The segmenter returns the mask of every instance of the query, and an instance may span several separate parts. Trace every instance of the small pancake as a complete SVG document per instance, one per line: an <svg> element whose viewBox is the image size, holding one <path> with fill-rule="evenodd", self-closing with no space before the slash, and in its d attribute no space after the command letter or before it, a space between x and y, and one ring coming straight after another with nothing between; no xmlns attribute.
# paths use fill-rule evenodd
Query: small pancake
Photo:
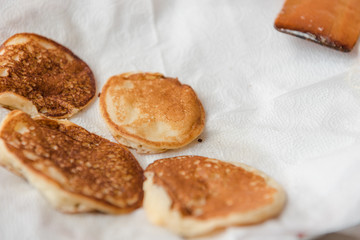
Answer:
<svg viewBox="0 0 360 240"><path fill-rule="evenodd" d="M341 51L347 52L351 51L353 47L356 43L360 33L360 1L358 0L335 1L323 0L286 0L282 9L275 21L275 28L279 31L312 41Z"/></svg>
<svg viewBox="0 0 360 240"><path fill-rule="evenodd" d="M204 127L205 117L205 113L201 103L193 89L190 86L181 84L178 79L166 77L158 73L125 73L110 78L104 86L100 98L100 109L103 117L115 139L119 142L129 147L134 148L140 153L154 153L163 152L169 149L174 149L182 147L188 144L200 135Z"/></svg>
<svg viewBox="0 0 360 240"><path fill-rule="evenodd" d="M163 226L180 235L187 237L192 237L207 234L219 229L234 225L255 224L278 215L283 208L285 201L285 193L280 185L260 171L246 165L238 163L234 164L199 156L183 156L158 160L148 166L145 171L144 194L144 201L143 206L150 221L157 225Z"/></svg>
<svg viewBox="0 0 360 240"><path fill-rule="evenodd" d="M76 56L68 49L53 41L44 37L35 34L27 33L20 33L14 35L2 44L0 48L0 105L12 109L20 109L32 115L39 113L48 116L58 118L66 118L71 116L83 108L94 98L96 89L94 76L88 65Z"/></svg>
<svg viewBox="0 0 360 240"><path fill-rule="evenodd" d="M125 213L133 210L141 206L143 195L142 187L143 179L143 171L133 155L124 147L93 134L78 126L66 120L54 120L39 116L31 118L28 114L18 110L9 113L0 127L0 164L26 179L41 192L54 207L64 212L73 213L96 211L107 213Z"/></svg>

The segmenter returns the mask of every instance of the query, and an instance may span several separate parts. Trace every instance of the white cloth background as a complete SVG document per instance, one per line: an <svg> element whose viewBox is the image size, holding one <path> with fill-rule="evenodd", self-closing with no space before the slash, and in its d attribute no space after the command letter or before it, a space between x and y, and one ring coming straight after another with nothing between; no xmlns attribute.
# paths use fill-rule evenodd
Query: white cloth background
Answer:
<svg viewBox="0 0 360 240"><path fill-rule="evenodd" d="M129 71L161 72L193 87L204 105L207 115L205 130L201 136L203 143L195 141L188 146L178 150L156 155L135 155L144 168L156 159L174 156L192 154L245 163L260 169L270 175L282 184L286 190L288 198L287 206L280 217L256 226L230 228L210 239L296 239L300 236L307 238L360 223L360 78L357 45L351 53L343 53L303 40L277 32L273 27L273 23L283 4L283 0L222 0L200 0L196 1L182 0L75 1L1 0L0 15L0 42L4 41L13 34L21 32L34 32L50 38L64 45L89 64L95 75L99 92L107 79L113 75ZM166 230L149 224L142 208L128 215L79 214L67 215L55 211L34 188L18 177L0 168L0 239L181 239ZM113 140L100 116L97 99L88 107L70 120L93 132ZM9 111L0 109L1 121Z"/></svg>

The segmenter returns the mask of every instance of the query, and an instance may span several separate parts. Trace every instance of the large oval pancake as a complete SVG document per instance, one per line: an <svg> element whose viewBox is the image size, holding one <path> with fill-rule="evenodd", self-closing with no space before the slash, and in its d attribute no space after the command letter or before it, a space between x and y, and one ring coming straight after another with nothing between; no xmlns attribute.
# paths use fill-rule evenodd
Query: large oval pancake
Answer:
<svg viewBox="0 0 360 240"><path fill-rule="evenodd" d="M90 69L87 64L75 55L68 49L53 41L39 35L28 33L21 33L14 35L2 44L0 48L0 104L11 109L20 109L30 114L35 114L40 113L46 116L61 118L69 117L85 107L95 95L96 90L94 77Z"/></svg>
<svg viewBox="0 0 360 240"><path fill-rule="evenodd" d="M150 221L158 225L164 226L181 235L189 237L196 236L208 233L216 229L234 225L255 224L275 216L282 210L285 200L285 195L282 187L271 178L258 170L246 165L238 163L234 164L199 156L182 156L158 160L148 166L145 172L146 179L144 183L144 208Z"/></svg>
<svg viewBox="0 0 360 240"><path fill-rule="evenodd" d="M33 185L59 210L72 213L92 211L96 210L107 213L123 213L131 211L141 206L143 194L142 188L143 178L143 171L134 157L126 148L119 144L113 143L90 132L66 120L55 120L39 116L32 118L27 114L18 110L14 110L6 117L0 128L0 164L19 175L24 177Z"/></svg>
<svg viewBox="0 0 360 240"><path fill-rule="evenodd" d="M102 115L116 140L129 147L135 148L138 152L147 153L155 153L177 148L184 146L196 138L202 131L204 127L205 117L205 113L201 103L193 89L189 86L180 83L177 79L166 77L158 73L125 73L110 78L104 86L100 98L100 107Z"/></svg>

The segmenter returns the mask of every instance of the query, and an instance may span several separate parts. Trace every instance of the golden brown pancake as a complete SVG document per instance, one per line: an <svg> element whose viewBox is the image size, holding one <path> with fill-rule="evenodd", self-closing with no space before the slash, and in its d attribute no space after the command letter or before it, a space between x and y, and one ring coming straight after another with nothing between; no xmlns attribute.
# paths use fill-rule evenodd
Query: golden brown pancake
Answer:
<svg viewBox="0 0 360 240"><path fill-rule="evenodd" d="M12 36L1 45L0 50L0 105L13 109L20 109L32 115L39 113L47 116L59 118L66 118L71 116L86 106L95 95L96 90L94 77L88 65L75 55L68 49L53 41L44 37L35 34L27 33L20 33Z"/></svg>
<svg viewBox="0 0 360 240"><path fill-rule="evenodd" d="M190 86L181 84L178 79L166 77L158 73L125 73L110 78L104 86L100 98L100 109L103 117L115 139L119 142L129 147L134 148L141 153L156 153L185 146L195 139L202 131L204 127L205 117L205 113L201 103L193 89Z"/></svg>
<svg viewBox="0 0 360 240"><path fill-rule="evenodd" d="M152 223L163 226L180 235L187 237L192 237L209 233L217 229L233 225L256 224L279 214L285 204L285 193L281 186L268 176L258 170L243 164L234 164L199 156L182 156L158 160L148 166L145 171L144 194L144 201L143 205L149 219Z"/></svg>
<svg viewBox="0 0 360 240"><path fill-rule="evenodd" d="M351 51L359 36L360 32L360 1L356 0L286 0L284 5L275 22L275 28L280 31L313 41L345 52Z"/></svg>
<svg viewBox="0 0 360 240"><path fill-rule="evenodd" d="M27 113L16 110L8 114L0 127L0 164L26 179L41 192L53 206L59 210L70 213L97 211L108 213L125 213L133 210L141 206L143 195L142 187L143 179L143 171L133 155L124 147L93 134L78 126L66 120L55 120L39 116L31 118Z"/></svg>

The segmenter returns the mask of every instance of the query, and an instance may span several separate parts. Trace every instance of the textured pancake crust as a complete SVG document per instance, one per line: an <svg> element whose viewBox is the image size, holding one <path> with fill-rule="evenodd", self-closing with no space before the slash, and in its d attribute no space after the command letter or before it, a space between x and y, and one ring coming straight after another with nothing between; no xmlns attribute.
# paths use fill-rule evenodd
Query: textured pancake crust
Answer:
<svg viewBox="0 0 360 240"><path fill-rule="evenodd" d="M209 233L217 229L233 225L255 224L278 215L283 208L285 201L285 193L281 186L263 173L246 165L238 163L234 164L199 156L183 156L158 160L148 166L145 172L146 179L144 183L144 201L143 205L149 219L152 223L163 226L180 235L188 237L193 237Z"/></svg>
<svg viewBox="0 0 360 240"><path fill-rule="evenodd" d="M32 118L27 114L16 109L7 116L0 127L0 164L26 179L33 185L59 210L71 213L93 211L99 211L107 213L125 213L133 210L141 206L143 195L142 187L143 181L143 171L133 155L124 147L93 134L78 126L66 120L55 120L42 117L36 117Z"/></svg>
<svg viewBox="0 0 360 240"><path fill-rule="evenodd" d="M157 73L126 73L109 78L103 89L100 97L100 110L111 132L117 141L142 153L155 153L182 147L194 140L203 130L205 122L205 113L201 103L197 97L194 91L190 86L181 84L177 79L165 77L161 74Z"/></svg>
<svg viewBox="0 0 360 240"><path fill-rule="evenodd" d="M0 46L0 105L13 109L20 109L32 115L39 113L49 117L64 118L69 117L83 108L94 98L96 89L94 76L86 63L73 54L70 50L51 40L35 34L27 33L14 34Z"/></svg>

